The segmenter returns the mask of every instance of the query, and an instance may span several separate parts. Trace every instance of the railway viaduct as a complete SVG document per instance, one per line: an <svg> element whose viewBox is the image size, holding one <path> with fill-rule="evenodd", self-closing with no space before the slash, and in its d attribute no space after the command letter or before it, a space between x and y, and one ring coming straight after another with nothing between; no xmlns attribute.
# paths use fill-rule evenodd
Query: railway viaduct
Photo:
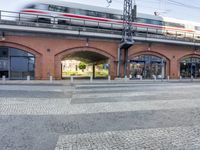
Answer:
<svg viewBox="0 0 200 150"><path fill-rule="evenodd" d="M121 34L100 33L96 30L91 32L83 30L77 30L57 29L52 29L35 26L36 27L31 27L27 25L15 24L14 25L7 22L1 22L0 27L0 48L12 48L24 51L33 55L34 57L34 79L48 79L50 75L55 79L61 79L61 61L67 58L72 57L80 57L92 61L94 64L99 62L104 61L109 64L109 74L111 77L113 79L117 77L117 65L118 61L117 56L117 50L119 45ZM142 56L154 56L160 58L165 61L165 70L164 77L168 76L174 79L179 78L180 74L180 63L183 59L190 58L200 58L200 52L199 47L200 43L188 41L179 41L176 39L168 40L170 39L164 39L148 37L147 38L147 34L145 37L137 36L134 37L135 42L133 46L129 49L128 55L129 65L124 69L124 55L122 50L121 53L121 63L120 76L123 77L124 70L126 70L127 74L130 75L130 66L133 59ZM12 66L11 68L8 70L12 70Z"/></svg>

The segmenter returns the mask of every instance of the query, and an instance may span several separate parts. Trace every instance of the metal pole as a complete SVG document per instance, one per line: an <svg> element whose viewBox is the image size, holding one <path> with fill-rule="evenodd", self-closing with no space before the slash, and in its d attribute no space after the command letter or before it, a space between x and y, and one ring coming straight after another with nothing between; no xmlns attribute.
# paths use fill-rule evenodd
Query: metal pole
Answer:
<svg viewBox="0 0 200 150"><path fill-rule="evenodd" d="M124 50L124 54L125 52L124 57L124 76L127 76L127 70L128 56L128 48Z"/></svg>
<svg viewBox="0 0 200 150"><path fill-rule="evenodd" d="M93 78L95 78L95 65L94 63L92 69L93 67Z"/></svg>
<svg viewBox="0 0 200 150"><path fill-rule="evenodd" d="M119 79L120 75L120 71L121 59L121 50L119 46L118 50L118 54L117 67L117 76Z"/></svg>

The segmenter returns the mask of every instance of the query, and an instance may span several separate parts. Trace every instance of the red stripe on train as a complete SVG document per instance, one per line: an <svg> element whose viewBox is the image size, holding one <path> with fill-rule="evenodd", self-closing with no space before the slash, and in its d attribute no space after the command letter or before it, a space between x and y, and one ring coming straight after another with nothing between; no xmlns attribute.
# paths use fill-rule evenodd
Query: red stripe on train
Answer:
<svg viewBox="0 0 200 150"><path fill-rule="evenodd" d="M79 16L71 14L58 14L61 16L67 17L71 17L81 19L86 19L90 20L101 21L106 22L110 21L110 20L102 18L98 18L85 16Z"/></svg>
<svg viewBox="0 0 200 150"><path fill-rule="evenodd" d="M45 14L49 14L47 12L36 10L23 10L20 12L29 13L34 13Z"/></svg>

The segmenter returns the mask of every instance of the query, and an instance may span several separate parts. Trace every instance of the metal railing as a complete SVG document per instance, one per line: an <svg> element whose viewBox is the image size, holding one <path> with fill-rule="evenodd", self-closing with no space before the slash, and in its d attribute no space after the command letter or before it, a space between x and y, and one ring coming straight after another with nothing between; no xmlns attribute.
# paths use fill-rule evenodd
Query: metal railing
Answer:
<svg viewBox="0 0 200 150"><path fill-rule="evenodd" d="M122 35L122 24L120 23L110 23L98 21L94 21L83 19L78 19L63 17L56 17L44 15L32 14L24 13L20 12L2 11L0 9L0 24L5 25L25 26L29 27L44 28L48 28L66 30L80 31L87 32L102 33L118 35ZM200 34L193 33L181 31L167 30L163 29L159 29L151 27L145 27L133 26L133 28L134 36L150 38L164 39L171 40L184 41L196 43L200 43Z"/></svg>

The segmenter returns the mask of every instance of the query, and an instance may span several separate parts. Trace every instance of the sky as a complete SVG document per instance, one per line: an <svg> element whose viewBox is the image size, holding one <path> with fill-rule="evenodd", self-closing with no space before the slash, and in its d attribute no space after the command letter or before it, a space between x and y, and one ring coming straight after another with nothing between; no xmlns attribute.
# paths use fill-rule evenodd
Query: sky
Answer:
<svg viewBox="0 0 200 150"><path fill-rule="evenodd" d="M174 18L191 21L200 22L200 13L199 15L200 9L200 0L135 0L135 2L137 6L138 12L150 14L154 14L154 12L158 12L160 16L162 16ZM110 8L123 9L123 0L112 0L112 2L109 7L108 6L107 0L62 0L65 1L74 2L86 4L93 5ZM28 2L30 2L30 0L0 0L0 10L14 11L18 11L19 7Z"/></svg>

